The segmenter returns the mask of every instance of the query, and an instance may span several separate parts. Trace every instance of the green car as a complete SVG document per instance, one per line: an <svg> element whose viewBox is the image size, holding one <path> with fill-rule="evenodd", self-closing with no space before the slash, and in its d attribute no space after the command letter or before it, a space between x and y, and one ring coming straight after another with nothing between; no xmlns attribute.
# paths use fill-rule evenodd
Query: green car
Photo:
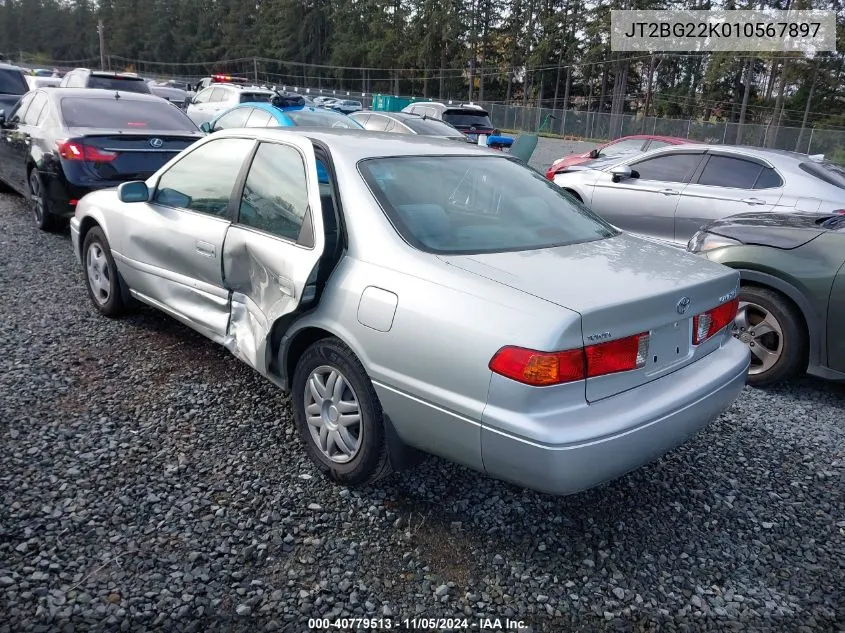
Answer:
<svg viewBox="0 0 845 633"><path fill-rule="evenodd" d="M753 356L748 381L750 385L761 386L792 377L802 372L832 380L845 381L845 215L749 213L729 217L709 224L694 235L687 246L688 250L735 269L741 273L740 306L734 326L734 336L748 345Z"/></svg>

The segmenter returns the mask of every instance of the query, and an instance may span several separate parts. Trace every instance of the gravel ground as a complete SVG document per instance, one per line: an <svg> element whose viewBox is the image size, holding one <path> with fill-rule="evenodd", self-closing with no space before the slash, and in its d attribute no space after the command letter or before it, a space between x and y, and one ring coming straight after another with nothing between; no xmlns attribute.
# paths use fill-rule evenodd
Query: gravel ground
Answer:
<svg viewBox="0 0 845 633"><path fill-rule="evenodd" d="M307 625L310 617L394 617L394 630L414 630L398 618L461 617L476 631L484 618L521 620L533 631L597 630L644 631L843 631L845 563L845 387L807 379L768 391L746 390L735 405L700 436L664 458L617 481L574 497L556 498L522 490L434 458L376 488L349 491L321 480L303 454L283 395L215 344L150 309L119 321L98 317L90 305L66 235L46 235L31 227L21 199L0 194L0 417L3 423L0 474L0 631L269 631L346 630Z"/></svg>

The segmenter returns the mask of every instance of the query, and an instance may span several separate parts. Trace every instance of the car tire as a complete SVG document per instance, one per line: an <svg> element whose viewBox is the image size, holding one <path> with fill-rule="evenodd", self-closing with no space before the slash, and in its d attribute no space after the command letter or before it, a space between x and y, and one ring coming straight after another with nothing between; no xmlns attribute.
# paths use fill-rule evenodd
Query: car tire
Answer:
<svg viewBox="0 0 845 633"><path fill-rule="evenodd" d="M375 390L360 361L346 345L334 337L328 337L313 343L298 360L293 374L291 396L296 424L309 456L323 474L339 484L353 486L371 484L390 475L392 470L388 449L384 415Z"/></svg>
<svg viewBox="0 0 845 633"><path fill-rule="evenodd" d="M126 306L122 293L120 276L111 253L109 244L101 228L93 227L86 233L82 249L83 268L86 279L86 286L90 298L96 309L105 316L112 317L118 316L126 311Z"/></svg>
<svg viewBox="0 0 845 633"><path fill-rule="evenodd" d="M747 345L752 353L752 362L747 383L758 388L792 378L806 369L809 345L807 331L802 317L796 306L782 294L771 289L755 286L742 286L739 295L740 307L733 329L733 335ZM761 333L760 327L765 327L766 331Z"/></svg>
<svg viewBox="0 0 845 633"><path fill-rule="evenodd" d="M58 230L62 225L61 219L50 212L43 181L37 169L34 168L30 170L28 178L28 185L30 197L30 205L37 228L43 231L50 232Z"/></svg>

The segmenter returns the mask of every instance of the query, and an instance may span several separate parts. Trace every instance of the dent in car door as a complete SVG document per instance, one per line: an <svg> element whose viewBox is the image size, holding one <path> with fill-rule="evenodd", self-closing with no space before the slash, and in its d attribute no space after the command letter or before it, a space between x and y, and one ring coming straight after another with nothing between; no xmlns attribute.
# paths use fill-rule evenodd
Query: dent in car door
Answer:
<svg viewBox="0 0 845 633"><path fill-rule="evenodd" d="M123 231L114 231L113 254L122 264L121 271L127 284L139 298L167 312L213 340L223 343L229 317L229 294L223 283L222 254L225 237L231 223L232 197L238 177L255 144L254 140L235 138L213 138L192 150L162 173L150 203L125 203L120 205Z"/></svg>
<svg viewBox="0 0 845 633"><path fill-rule="evenodd" d="M231 314L225 344L230 351L265 375L270 363L268 340L273 324L281 317L295 311L300 304L314 299L317 267L325 246L320 192L314 150L309 140L296 138L280 142L262 142L256 151L243 185L237 221L228 231L223 252L224 279L231 293Z"/></svg>
<svg viewBox="0 0 845 633"><path fill-rule="evenodd" d="M834 281L829 301L827 324L828 364L831 369L845 373L845 338L841 334L842 325L845 321L845 263L843 263Z"/></svg>

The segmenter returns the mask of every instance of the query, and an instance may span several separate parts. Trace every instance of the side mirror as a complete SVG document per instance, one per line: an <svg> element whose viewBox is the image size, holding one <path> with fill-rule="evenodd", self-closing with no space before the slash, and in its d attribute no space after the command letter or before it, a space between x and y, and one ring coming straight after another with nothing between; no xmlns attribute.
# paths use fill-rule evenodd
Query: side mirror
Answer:
<svg viewBox="0 0 845 633"><path fill-rule="evenodd" d="M634 173L630 166L626 165L619 165L612 168L610 172L613 182L618 182L622 180L632 178Z"/></svg>
<svg viewBox="0 0 845 633"><path fill-rule="evenodd" d="M144 202L149 201L149 189L144 181L132 181L123 183L118 186L118 196L121 202L127 203Z"/></svg>
<svg viewBox="0 0 845 633"><path fill-rule="evenodd" d="M593 159L597 159L600 155L600 151L597 147L589 152L589 157Z"/></svg>
<svg viewBox="0 0 845 633"><path fill-rule="evenodd" d="M204 122L200 125L200 129L206 134L211 133L212 129L211 128L211 124L208 122Z"/></svg>

